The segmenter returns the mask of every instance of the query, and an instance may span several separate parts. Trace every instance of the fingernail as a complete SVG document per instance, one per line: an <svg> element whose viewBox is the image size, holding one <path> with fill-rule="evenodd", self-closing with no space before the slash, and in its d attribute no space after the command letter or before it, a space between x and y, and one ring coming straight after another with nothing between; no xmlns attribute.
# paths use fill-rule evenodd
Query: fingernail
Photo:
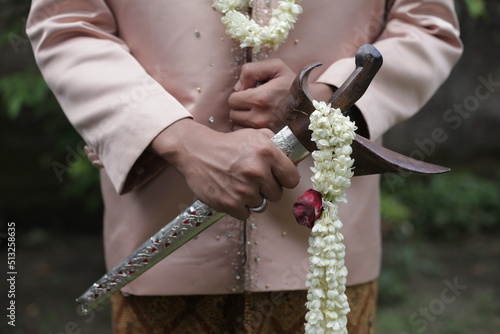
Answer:
<svg viewBox="0 0 500 334"><path fill-rule="evenodd" d="M240 91L242 87L242 85L240 81L238 80L234 87L235 92L236 91Z"/></svg>

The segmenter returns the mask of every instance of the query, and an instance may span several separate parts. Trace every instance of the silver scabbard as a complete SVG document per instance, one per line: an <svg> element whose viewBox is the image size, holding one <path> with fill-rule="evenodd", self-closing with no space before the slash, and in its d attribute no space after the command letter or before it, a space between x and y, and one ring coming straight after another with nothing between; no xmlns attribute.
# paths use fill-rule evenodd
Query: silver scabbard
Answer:
<svg viewBox="0 0 500 334"><path fill-rule="evenodd" d="M83 313L86 314L111 297L111 295L138 277L167 256L216 222L227 214L217 212L200 201L197 201L149 239L124 260L92 285L83 295L76 299ZM270 140L296 164L308 156L310 152L300 143L290 129L286 126Z"/></svg>

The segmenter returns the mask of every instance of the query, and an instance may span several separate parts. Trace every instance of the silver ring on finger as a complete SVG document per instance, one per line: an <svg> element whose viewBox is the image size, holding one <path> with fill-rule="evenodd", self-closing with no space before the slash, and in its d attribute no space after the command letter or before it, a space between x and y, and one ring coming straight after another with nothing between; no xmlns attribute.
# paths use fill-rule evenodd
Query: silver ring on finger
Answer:
<svg viewBox="0 0 500 334"><path fill-rule="evenodd" d="M258 206L256 207L249 207L249 211L250 210L257 213L263 212L267 204L267 202L266 198L263 197L262 203Z"/></svg>

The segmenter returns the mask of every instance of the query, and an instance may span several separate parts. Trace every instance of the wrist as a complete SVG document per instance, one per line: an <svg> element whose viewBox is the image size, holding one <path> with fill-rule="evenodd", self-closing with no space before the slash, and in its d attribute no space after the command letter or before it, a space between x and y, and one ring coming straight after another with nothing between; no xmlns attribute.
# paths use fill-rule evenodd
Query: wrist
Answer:
<svg viewBox="0 0 500 334"><path fill-rule="evenodd" d="M204 127L204 126L196 122L190 118L183 118L173 123L159 133L151 143L149 148L153 153L162 158L169 163L175 165L179 155L179 153L183 148L184 145L188 144L193 133L199 133L200 129Z"/></svg>
<svg viewBox="0 0 500 334"><path fill-rule="evenodd" d="M337 88L333 86L323 83L314 83L310 85L310 91L313 99L317 101L321 101L328 102L331 97Z"/></svg>

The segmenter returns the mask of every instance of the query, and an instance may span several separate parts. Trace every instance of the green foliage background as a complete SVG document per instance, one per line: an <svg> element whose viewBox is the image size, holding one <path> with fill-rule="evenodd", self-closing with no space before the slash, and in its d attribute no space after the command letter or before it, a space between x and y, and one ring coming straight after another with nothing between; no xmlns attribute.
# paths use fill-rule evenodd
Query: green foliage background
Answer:
<svg viewBox="0 0 500 334"><path fill-rule="evenodd" d="M456 240L468 236L491 232L500 229L500 173L494 178L486 178L475 175L469 172L453 172L432 177L411 177L395 187L389 187L388 183L382 182L382 193L381 200L382 216L386 225L386 231L391 233L393 237L400 239L415 237L436 240Z"/></svg>
<svg viewBox="0 0 500 334"><path fill-rule="evenodd" d="M93 230L100 229L102 211L98 172L88 162L82 149L82 139L69 123L35 64L30 45L25 32L25 25L30 1L1 0L0 49L7 59L3 60L0 69L0 129L1 137L0 148L2 153L1 166L3 176L0 180L0 186L3 196L0 206L0 220L15 217L26 222L21 228L28 229L38 225L51 228Z"/></svg>

